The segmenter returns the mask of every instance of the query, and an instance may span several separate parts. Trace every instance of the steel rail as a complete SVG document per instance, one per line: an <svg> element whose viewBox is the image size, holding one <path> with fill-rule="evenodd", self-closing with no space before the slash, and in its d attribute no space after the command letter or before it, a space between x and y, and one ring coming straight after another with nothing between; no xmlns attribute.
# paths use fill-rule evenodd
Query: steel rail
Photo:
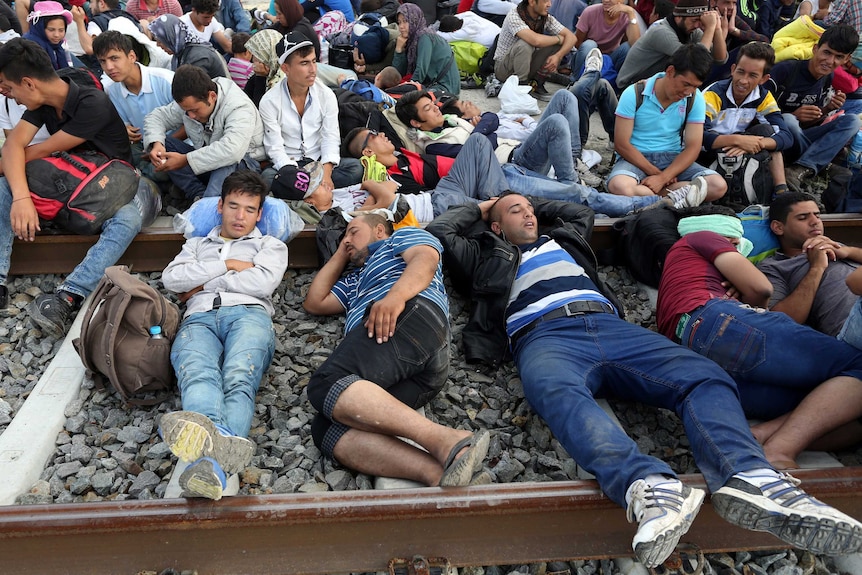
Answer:
<svg viewBox="0 0 862 575"><path fill-rule="evenodd" d="M408 490L335 492L226 498L218 502L199 500L124 501L81 504L9 507L0 509L0 549L4 573L49 575L64 573L131 573L143 569L196 569L205 574L238 573L258 574L384 571L390 559L417 555L446 558L453 566L532 563L540 561L631 556L630 542L636 528L625 521L625 512L601 494L594 481L541 483L517 483L445 490L434 488ZM750 532L731 526L716 515L711 506L705 505L685 539L707 552L782 548L782 543L768 534ZM862 500L858 487L862 481L862 467L799 471L807 492L855 517L862 518ZM701 475L683 476L688 485L703 486Z"/></svg>
<svg viewBox="0 0 862 575"><path fill-rule="evenodd" d="M34 242L15 241L11 259L10 275L26 275L56 273L69 273L96 241L97 236L53 235L39 235ZM170 227L169 218L163 218L155 225L141 232L119 262L141 272L161 271L181 249L184 238ZM826 233L830 238L847 244L862 245L862 214L828 214L823 216ZM313 228L308 227L289 243L289 267L296 269L311 269L319 267ZM616 234L612 227L616 219L601 218L596 220L591 244L600 255L614 248Z"/></svg>

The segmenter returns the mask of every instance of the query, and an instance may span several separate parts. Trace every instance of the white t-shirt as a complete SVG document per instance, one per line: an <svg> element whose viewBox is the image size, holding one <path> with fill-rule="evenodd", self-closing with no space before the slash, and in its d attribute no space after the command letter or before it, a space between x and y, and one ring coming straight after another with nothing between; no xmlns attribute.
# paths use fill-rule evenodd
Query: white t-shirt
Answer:
<svg viewBox="0 0 862 575"><path fill-rule="evenodd" d="M414 215L420 223L428 223L434 219L433 209L430 192L424 192L416 194L397 194L388 209L395 211L399 197L404 199L410 207ZM368 197L368 192L362 188L360 183L343 188L337 188L333 190L333 207L339 207L345 212L352 212L361 209Z"/></svg>
<svg viewBox="0 0 862 575"><path fill-rule="evenodd" d="M11 130L17 125L26 109L25 105L20 105L13 99L8 98L0 94L0 127L4 130ZM50 135L43 125L37 132L31 141L30 145L41 143L48 139Z"/></svg>
<svg viewBox="0 0 862 575"><path fill-rule="evenodd" d="M199 31L192 21L189 13L184 13L180 20L185 23L191 32L200 38L202 42L208 43L215 32L223 32L225 29L223 25L214 18L209 25L205 27L203 31Z"/></svg>
<svg viewBox="0 0 862 575"><path fill-rule="evenodd" d="M438 34L448 42L468 40L479 43L489 49L500 32L500 27L494 23L469 10L454 16L462 20L463 24L461 28L453 32L438 32Z"/></svg>

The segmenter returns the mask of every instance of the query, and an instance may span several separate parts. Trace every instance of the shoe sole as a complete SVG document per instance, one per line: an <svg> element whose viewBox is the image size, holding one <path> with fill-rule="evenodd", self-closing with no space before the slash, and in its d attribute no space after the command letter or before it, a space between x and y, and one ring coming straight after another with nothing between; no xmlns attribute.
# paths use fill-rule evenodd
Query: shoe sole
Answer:
<svg viewBox="0 0 862 575"><path fill-rule="evenodd" d="M214 500L220 500L223 493L223 487L221 481L209 461L202 461L194 465L190 466L181 474L179 481L179 485L183 488L183 497L201 497Z"/></svg>
<svg viewBox="0 0 862 575"><path fill-rule="evenodd" d="M469 485L476 471L481 468L481 464L484 460L489 448L490 440L490 433L484 430L474 434L474 441L469 447L466 453L452 463L445 471L439 482L439 487L452 487Z"/></svg>
<svg viewBox="0 0 862 575"><path fill-rule="evenodd" d="M255 445L250 440L234 436L228 437L222 436L208 417L194 412L181 411L166 414L161 418L160 427L162 431L163 440L168 444L173 454L183 461L193 462L203 457L210 457L216 460L226 473L235 473L246 467L254 455Z"/></svg>
<svg viewBox="0 0 862 575"><path fill-rule="evenodd" d="M781 506L764 496L753 495L731 488L723 487L710 497L713 505L718 514L730 523L749 530L768 532L796 548L809 551L815 554L840 555L857 552L862 544L862 528L824 515L800 512Z"/></svg>
<svg viewBox="0 0 862 575"><path fill-rule="evenodd" d="M636 544L633 548L639 560L648 568L653 568L663 563L671 554L676 547L680 539L690 528L700 509L705 498L705 492L699 489L692 488L690 497L686 498L681 515L683 520L672 530L661 533L654 539ZM663 556L655 555L661 551Z"/></svg>
<svg viewBox="0 0 862 575"><path fill-rule="evenodd" d="M64 337L66 330L65 325L59 326L54 322L42 314L37 304L37 300L35 300L29 304L28 309L29 318L34 323L43 331L55 337Z"/></svg>

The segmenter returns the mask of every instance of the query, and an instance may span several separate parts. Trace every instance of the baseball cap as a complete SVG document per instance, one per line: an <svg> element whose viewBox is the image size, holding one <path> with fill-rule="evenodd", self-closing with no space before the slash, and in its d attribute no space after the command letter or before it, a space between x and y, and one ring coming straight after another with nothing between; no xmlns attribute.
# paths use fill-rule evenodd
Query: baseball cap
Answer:
<svg viewBox="0 0 862 575"><path fill-rule="evenodd" d="M277 44L275 49L279 64L283 64L290 54L306 46L313 46L313 43L303 34L294 31L285 35L281 42Z"/></svg>

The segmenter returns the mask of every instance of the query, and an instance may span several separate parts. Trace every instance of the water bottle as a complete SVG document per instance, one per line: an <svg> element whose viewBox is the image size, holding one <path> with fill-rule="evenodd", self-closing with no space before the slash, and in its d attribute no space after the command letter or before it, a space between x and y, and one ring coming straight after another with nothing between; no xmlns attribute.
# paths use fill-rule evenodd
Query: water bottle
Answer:
<svg viewBox="0 0 862 575"><path fill-rule="evenodd" d="M163 339L162 329L159 325L154 325L149 328L150 339Z"/></svg>
<svg viewBox="0 0 862 575"><path fill-rule="evenodd" d="M862 169L862 130L860 130L851 141L847 158L847 167L855 171Z"/></svg>

